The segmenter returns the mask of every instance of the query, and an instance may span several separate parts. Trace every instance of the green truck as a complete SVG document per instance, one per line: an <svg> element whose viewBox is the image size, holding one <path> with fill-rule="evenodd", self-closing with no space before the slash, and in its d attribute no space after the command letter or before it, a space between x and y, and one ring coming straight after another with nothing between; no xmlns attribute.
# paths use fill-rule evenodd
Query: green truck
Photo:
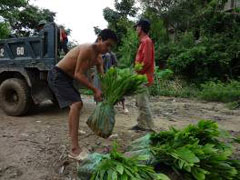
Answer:
<svg viewBox="0 0 240 180"><path fill-rule="evenodd" d="M49 99L56 103L54 96L48 87L47 82L47 76L48 72L59 60L57 51L58 43L58 29L55 23L51 23L44 26L44 29L40 32L38 36L29 37L13 38L8 39L0 40L0 106L3 111L8 115L14 116L18 116L23 115L30 111L35 104L39 104L43 101Z"/></svg>

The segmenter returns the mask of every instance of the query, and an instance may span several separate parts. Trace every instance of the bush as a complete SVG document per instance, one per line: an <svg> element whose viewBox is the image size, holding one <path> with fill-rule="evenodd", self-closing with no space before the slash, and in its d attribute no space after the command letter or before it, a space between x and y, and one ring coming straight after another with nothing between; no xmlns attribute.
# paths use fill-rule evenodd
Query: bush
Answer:
<svg viewBox="0 0 240 180"><path fill-rule="evenodd" d="M183 80L180 80L182 79L175 77L174 79L173 73L170 69L160 70L156 68L155 73L155 81L153 85L153 86L150 87L150 94L154 96L160 95L161 96L166 96L185 97L193 97L197 96L198 90L193 84L189 84Z"/></svg>
<svg viewBox="0 0 240 180"><path fill-rule="evenodd" d="M203 18L211 18L202 22L200 26L199 37L195 37L192 32L187 32L181 33L176 37L176 41L164 45L164 44L157 48L160 53L160 61L167 61L167 68L173 70L176 75L179 75L190 81L201 82L207 81L212 78L216 78L220 80L225 81L230 78L231 79L236 79L240 74L240 65L239 61L240 43L238 39L240 35L240 31L239 27L240 23L240 18L230 13L216 12L212 13L207 13L203 15Z"/></svg>
<svg viewBox="0 0 240 180"><path fill-rule="evenodd" d="M159 88L155 90L155 86L152 86L150 89L150 94L156 96L156 95L165 96L170 96L186 98L196 97L199 91L195 85L193 84L189 84L186 82L180 79L177 78L173 80L164 80L162 81L158 84Z"/></svg>
<svg viewBox="0 0 240 180"><path fill-rule="evenodd" d="M211 101L230 102L240 100L240 82L238 81L231 81L228 83L223 83L219 81L215 82L213 82L212 81L201 85L202 91L201 89L201 93L199 95L200 98L206 100Z"/></svg>
<svg viewBox="0 0 240 180"><path fill-rule="evenodd" d="M211 78L216 78L220 80L225 80L229 78L236 78L240 75L239 61L239 57L238 53L240 50L240 42L229 37L225 34L216 34L211 37L202 37L201 42L189 48L183 48L180 43L178 46L169 51L173 54L168 58L168 68L172 69L176 74L184 76L186 79L191 80L198 81L202 82L210 79ZM176 52L175 49L179 49Z"/></svg>

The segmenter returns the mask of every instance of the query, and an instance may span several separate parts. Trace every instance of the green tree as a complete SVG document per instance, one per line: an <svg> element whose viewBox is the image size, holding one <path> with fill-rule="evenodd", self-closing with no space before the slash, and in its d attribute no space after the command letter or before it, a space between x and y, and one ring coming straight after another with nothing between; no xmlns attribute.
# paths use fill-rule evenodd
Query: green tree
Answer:
<svg viewBox="0 0 240 180"><path fill-rule="evenodd" d="M213 78L216 79L226 80L230 78L237 78L240 74L239 56L240 46L239 41L235 39L239 36L240 17L235 14L223 12L223 7L227 0L191 0L187 1L183 0L140 0L142 5L144 6L144 15L151 17L151 13L158 17L159 21L163 20L166 30L170 27L174 28L175 42L158 43L161 35L154 36L158 33L152 31L152 35L157 43L156 45L156 57L161 61L166 61L169 67L177 74L185 77L190 80L205 81ZM157 21L151 24L155 25Z"/></svg>
<svg viewBox="0 0 240 180"><path fill-rule="evenodd" d="M9 0L0 0L0 16L4 17L4 18L10 22L16 17L18 12L19 12L19 8L22 8L26 6L28 2L27 0L13 0L15 1Z"/></svg>
<svg viewBox="0 0 240 180"><path fill-rule="evenodd" d="M17 21L18 13L21 11L18 9L23 8L28 4L27 0L17 0L13 1L9 0L0 0L0 16L4 18L4 23L9 22L10 26L15 22ZM6 29L6 25L2 25L4 24L1 25L3 29ZM4 37L6 36L2 36L0 37Z"/></svg>
<svg viewBox="0 0 240 180"><path fill-rule="evenodd" d="M115 0L115 4L114 5L116 10L115 10L108 8L108 7L103 10L103 15L105 19L108 23L108 27L115 31L116 32L121 44L121 41L127 32L127 29L126 24L130 25L129 24L130 20L127 18L132 17L134 17L135 16L137 12L137 8L133 5L135 5L135 0Z"/></svg>
<svg viewBox="0 0 240 180"><path fill-rule="evenodd" d="M137 46L137 40L136 33L133 27L134 23L128 18L135 17L138 10L135 6L135 0L115 0L114 6L115 10L108 8L108 7L103 10L103 15L105 19L108 23L108 28L109 28L115 31L119 40L118 46L114 50L119 60L119 63L121 67L129 67L129 65L131 65L134 60L135 55ZM99 29L95 28L95 32Z"/></svg>
<svg viewBox="0 0 240 180"><path fill-rule="evenodd" d="M164 20L166 27L171 27L175 29L175 31L185 32L187 29L189 32L189 29L194 28L200 28L195 26L199 25L199 23L203 13L208 10L213 8L220 11L227 0L187 0L189 1L183 0L140 0L141 3L145 9L149 8L153 11L160 17Z"/></svg>
<svg viewBox="0 0 240 180"><path fill-rule="evenodd" d="M162 19L153 9L149 8L147 8L144 13L143 16L148 19L150 20L151 24L150 36L152 39L154 43L155 47L155 57L156 65L160 65L166 62L160 62L160 51L159 49L162 45L167 43L169 39L168 36L167 29L164 25L164 23Z"/></svg>
<svg viewBox="0 0 240 180"><path fill-rule="evenodd" d="M8 37L10 33L10 28L9 24L5 22L1 22L0 25L0 39L4 39Z"/></svg>
<svg viewBox="0 0 240 180"><path fill-rule="evenodd" d="M40 9L39 7L28 4L28 0L13 0L15 1L7 0L0 0L0 16L2 16L5 20L5 22L9 22L10 25L13 32L18 36L26 36L34 32L40 20L44 19L49 22L53 22L55 17L55 13L47 9Z"/></svg>
<svg viewBox="0 0 240 180"><path fill-rule="evenodd" d="M127 29L127 33L126 34L123 38L122 40L122 44L119 48L118 55L120 57L119 60L119 67L123 68L127 68L131 66L133 66L136 53L138 45L138 40L137 35L135 29L134 29L130 27L130 28Z"/></svg>
<svg viewBox="0 0 240 180"><path fill-rule="evenodd" d="M30 5L28 5L22 9L23 10L19 11L16 21L11 24L17 35L22 36L27 36L33 32L36 28L40 20L45 20L48 22L54 22L55 14L55 13L47 9L40 9L36 6Z"/></svg>

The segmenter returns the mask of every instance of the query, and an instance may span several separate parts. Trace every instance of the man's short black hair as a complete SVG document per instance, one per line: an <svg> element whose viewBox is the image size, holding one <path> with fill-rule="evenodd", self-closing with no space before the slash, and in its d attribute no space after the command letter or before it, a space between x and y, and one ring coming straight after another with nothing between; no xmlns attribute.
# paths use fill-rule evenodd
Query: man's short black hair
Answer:
<svg viewBox="0 0 240 180"><path fill-rule="evenodd" d="M113 31L109 29L104 29L99 33L98 37L101 37L103 41L108 40L106 39L111 39L115 41L116 43L118 41L117 37L114 31Z"/></svg>
<svg viewBox="0 0 240 180"><path fill-rule="evenodd" d="M140 26L145 33L148 33L150 29L150 25L151 25L149 20L147 19L140 19L134 27L137 28L135 27Z"/></svg>

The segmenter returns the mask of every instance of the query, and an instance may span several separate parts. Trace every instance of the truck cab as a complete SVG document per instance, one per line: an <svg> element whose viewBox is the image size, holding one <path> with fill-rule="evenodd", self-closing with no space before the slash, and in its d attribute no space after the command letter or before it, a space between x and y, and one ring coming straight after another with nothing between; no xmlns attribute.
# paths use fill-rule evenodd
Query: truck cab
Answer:
<svg viewBox="0 0 240 180"><path fill-rule="evenodd" d="M42 29L38 36L29 37L13 38L8 39L0 40L0 106L5 113L12 116L18 116L26 114L31 108L34 104L38 104L45 100L49 99L54 101L54 97L48 87L47 82L47 76L48 72L59 60L57 51L58 43L58 29L55 23L51 23L44 26L44 29Z"/></svg>

